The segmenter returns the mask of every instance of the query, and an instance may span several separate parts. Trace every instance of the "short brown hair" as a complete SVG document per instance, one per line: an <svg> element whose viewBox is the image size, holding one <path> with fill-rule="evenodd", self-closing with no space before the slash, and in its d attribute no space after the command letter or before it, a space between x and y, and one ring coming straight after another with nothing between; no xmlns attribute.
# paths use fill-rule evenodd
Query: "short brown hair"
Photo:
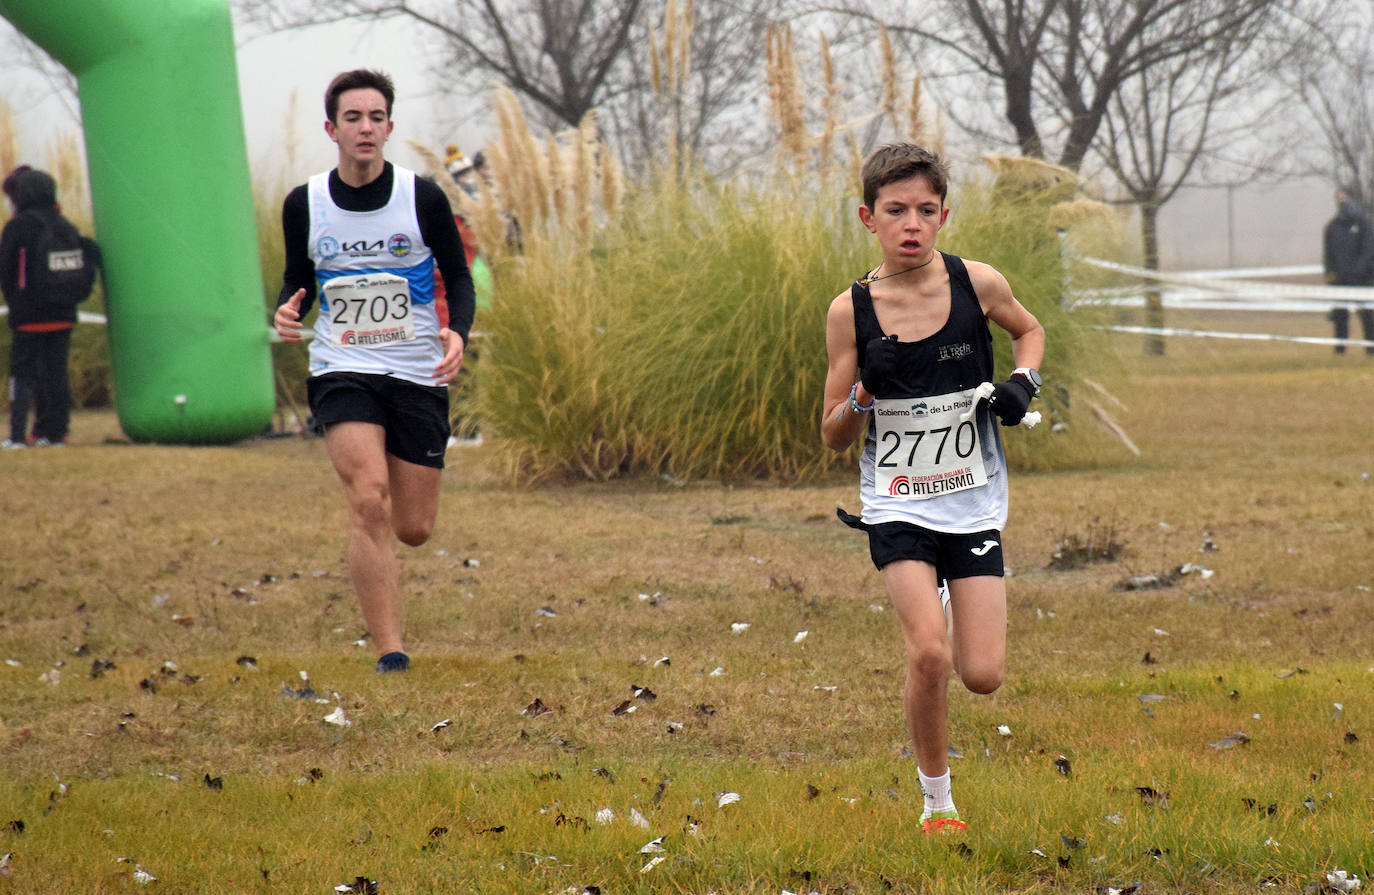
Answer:
<svg viewBox="0 0 1374 895"><path fill-rule="evenodd" d="M380 92L385 99L387 115L390 119L395 96L394 84L388 75L380 71L365 69L358 69L340 73L330 83L325 94L325 109L328 121L334 122L336 118L341 94L347 91L357 89L374 89Z"/></svg>
<svg viewBox="0 0 1374 895"><path fill-rule="evenodd" d="M911 143L894 143L884 145L873 152L864 163L861 174L864 205L871 209L876 201L879 190L886 185L915 177L923 177L944 204L948 192L949 168L944 159L934 152Z"/></svg>

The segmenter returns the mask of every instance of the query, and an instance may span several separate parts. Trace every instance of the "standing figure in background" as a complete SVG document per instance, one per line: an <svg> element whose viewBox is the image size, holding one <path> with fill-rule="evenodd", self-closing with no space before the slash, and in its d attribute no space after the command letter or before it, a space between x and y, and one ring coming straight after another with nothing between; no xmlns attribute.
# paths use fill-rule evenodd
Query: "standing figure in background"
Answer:
<svg viewBox="0 0 1374 895"><path fill-rule="evenodd" d="M48 173L22 165L3 179L3 191L15 213L0 233L0 289L9 308L8 321L11 331L10 378L10 433L1 446L7 449L64 445L69 431L71 399L68 363L77 305L91 294L100 265L100 252L95 242L80 235L75 226L62 215L56 199L56 183ZM35 418L31 434L28 429L28 415L32 408Z"/></svg>
<svg viewBox="0 0 1374 895"><path fill-rule="evenodd" d="M1368 218L1353 197L1355 192L1347 187L1336 190L1337 214L1326 225L1323 236L1323 264L1326 281L1332 285L1351 286L1374 286L1374 231ZM1337 305L1327 315L1333 323L1335 339L1349 339L1349 307ZM1359 307L1357 311L1365 340L1374 342L1374 306L1366 304ZM1345 344L1338 344L1333 348L1336 354L1345 354ZM1366 346L1366 353L1374 355L1374 346Z"/></svg>

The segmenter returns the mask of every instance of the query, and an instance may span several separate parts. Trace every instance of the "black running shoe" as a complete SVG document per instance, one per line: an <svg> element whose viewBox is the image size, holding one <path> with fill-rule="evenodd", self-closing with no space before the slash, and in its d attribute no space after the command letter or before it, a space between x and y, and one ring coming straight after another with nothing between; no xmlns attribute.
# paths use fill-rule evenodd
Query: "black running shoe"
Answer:
<svg viewBox="0 0 1374 895"><path fill-rule="evenodd" d="M380 674L387 673L408 671L410 664L408 655L404 652L392 651L380 657L376 665L376 673Z"/></svg>

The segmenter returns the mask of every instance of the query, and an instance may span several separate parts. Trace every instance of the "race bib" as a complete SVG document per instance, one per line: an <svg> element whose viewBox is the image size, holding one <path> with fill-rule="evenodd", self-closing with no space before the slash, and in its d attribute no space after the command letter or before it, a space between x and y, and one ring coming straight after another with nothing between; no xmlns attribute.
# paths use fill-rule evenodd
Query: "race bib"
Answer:
<svg viewBox="0 0 1374 895"><path fill-rule="evenodd" d="M381 273L335 277L323 286L327 318L329 322L328 342L335 347L370 347L415 340L415 328L409 281L398 275Z"/></svg>
<svg viewBox="0 0 1374 895"><path fill-rule="evenodd" d="M987 481L976 416L971 413L966 421L959 418L974 405L974 389L934 397L877 399L874 408L877 443L875 459L875 491L877 495L920 500L984 485Z"/></svg>

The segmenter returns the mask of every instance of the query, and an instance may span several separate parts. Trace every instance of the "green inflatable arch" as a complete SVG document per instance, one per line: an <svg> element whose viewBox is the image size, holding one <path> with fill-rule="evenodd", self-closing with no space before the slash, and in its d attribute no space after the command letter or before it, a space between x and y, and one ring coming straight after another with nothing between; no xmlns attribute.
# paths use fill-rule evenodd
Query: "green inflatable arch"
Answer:
<svg viewBox="0 0 1374 895"><path fill-rule="evenodd" d="M186 444L231 442L261 432L270 425L275 399L252 195L238 89L232 22L226 0L0 0L0 14L77 76L95 219L106 263L107 311L116 400L121 428L133 440Z"/></svg>

